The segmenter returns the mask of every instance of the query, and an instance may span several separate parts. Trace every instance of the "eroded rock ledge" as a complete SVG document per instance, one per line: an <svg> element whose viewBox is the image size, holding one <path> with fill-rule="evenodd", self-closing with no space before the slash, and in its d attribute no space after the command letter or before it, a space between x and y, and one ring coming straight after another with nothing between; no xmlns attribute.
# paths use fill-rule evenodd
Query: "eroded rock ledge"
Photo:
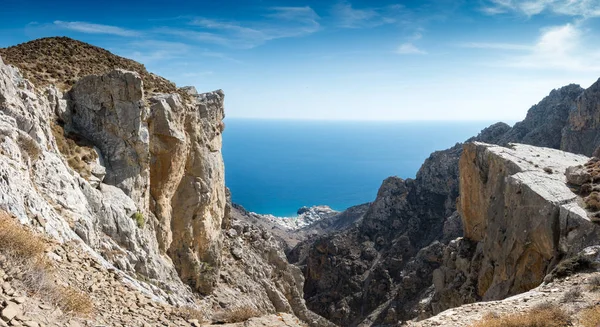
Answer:
<svg viewBox="0 0 600 327"><path fill-rule="evenodd" d="M570 189L566 182L565 172L568 167L582 165L588 161L587 157L557 150L520 144L512 144L506 147L474 142L465 145L460 162L460 194L458 208L463 220L464 236L451 242L445 251L442 266L433 273L436 292L433 299L433 312L437 313L451 307L482 300L496 300L527 291L539 285L560 259L574 255L587 246L597 244L600 230L596 224L592 223L585 210L580 206L581 198Z"/></svg>

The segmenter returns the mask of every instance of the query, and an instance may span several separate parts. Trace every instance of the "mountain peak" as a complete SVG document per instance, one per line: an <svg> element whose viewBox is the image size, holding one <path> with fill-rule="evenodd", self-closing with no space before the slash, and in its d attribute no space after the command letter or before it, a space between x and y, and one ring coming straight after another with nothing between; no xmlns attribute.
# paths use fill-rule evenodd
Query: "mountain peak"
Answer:
<svg viewBox="0 0 600 327"><path fill-rule="evenodd" d="M175 85L171 82L147 71L144 65L133 60L121 57L99 47L77 40L66 37L48 37L34 40L6 48L0 48L0 55L6 63L16 66L23 72L24 76L37 86L42 86L54 84L65 90L70 88L80 78L89 75L101 75L118 68L138 72L143 80L146 92L158 92L165 93L177 91Z"/></svg>

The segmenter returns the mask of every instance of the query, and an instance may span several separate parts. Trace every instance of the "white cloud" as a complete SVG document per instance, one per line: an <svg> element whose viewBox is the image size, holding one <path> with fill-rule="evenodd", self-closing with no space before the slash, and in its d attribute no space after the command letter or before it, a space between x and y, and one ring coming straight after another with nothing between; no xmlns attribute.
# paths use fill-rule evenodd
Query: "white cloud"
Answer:
<svg viewBox="0 0 600 327"><path fill-rule="evenodd" d="M496 43L475 43L467 44L473 47L510 51L519 50L522 54L515 55L511 54L506 56L503 60L490 63L495 66L545 70L546 71L551 70L567 72L600 72L600 47L595 47L590 45L596 43L588 40L587 41L585 33L574 24L567 24L565 25L555 26L542 29L537 40L530 46Z"/></svg>
<svg viewBox="0 0 600 327"><path fill-rule="evenodd" d="M600 1L596 0L488 0L487 4L481 9L484 13L492 15L500 14L512 11L520 13L529 16L537 15L545 11L560 15L581 17L586 18L600 17Z"/></svg>
<svg viewBox="0 0 600 327"><path fill-rule="evenodd" d="M354 8L348 1L341 1L332 7L331 13L336 22L337 26L345 28L368 28L382 25L395 23L399 21L405 9L403 5L396 5L374 8L364 8L360 9Z"/></svg>
<svg viewBox="0 0 600 327"><path fill-rule="evenodd" d="M470 42L468 43L464 43L459 46L466 48L479 49L501 50L505 50L524 51L531 50L534 48L529 45L518 44L504 43L498 43L476 42Z"/></svg>
<svg viewBox="0 0 600 327"><path fill-rule="evenodd" d="M54 25L62 28L79 32L91 34L106 34L122 36L129 37L138 36L142 34L140 32L122 28L121 27L83 22L75 21L69 22L57 20L58 21L54 21Z"/></svg>
<svg viewBox="0 0 600 327"><path fill-rule="evenodd" d="M412 54L427 54L427 52L418 48L414 44L410 43L404 43L399 46L396 51L397 54L401 54L405 55Z"/></svg>
<svg viewBox="0 0 600 327"><path fill-rule="evenodd" d="M170 33L204 42L228 46L234 48L252 48L271 40L292 37L298 37L311 34L320 30L319 17L313 9L309 7L273 7L264 15L265 19L259 22L244 22L217 20L202 17L192 20L189 25L200 28L203 31L189 30L162 30Z"/></svg>

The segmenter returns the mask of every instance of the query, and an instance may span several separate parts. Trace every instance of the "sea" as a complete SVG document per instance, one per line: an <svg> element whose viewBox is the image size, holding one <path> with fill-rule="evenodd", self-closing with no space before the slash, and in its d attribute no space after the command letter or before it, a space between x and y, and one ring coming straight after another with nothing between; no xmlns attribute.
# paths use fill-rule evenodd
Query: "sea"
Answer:
<svg viewBox="0 0 600 327"><path fill-rule="evenodd" d="M226 185L232 191L232 201L253 212L284 217L294 217L301 206L327 205L336 210L343 210L351 206L373 201L383 180L388 177L414 178L423 161L434 151L446 149L475 135L495 121L427 121L399 122L264 120L226 118L223 136L223 151Z"/></svg>

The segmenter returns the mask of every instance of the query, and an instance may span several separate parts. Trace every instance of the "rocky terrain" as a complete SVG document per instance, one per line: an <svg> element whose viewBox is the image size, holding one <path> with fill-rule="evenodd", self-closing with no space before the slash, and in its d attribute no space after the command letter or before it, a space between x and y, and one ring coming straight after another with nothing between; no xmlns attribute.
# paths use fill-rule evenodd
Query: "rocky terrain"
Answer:
<svg viewBox="0 0 600 327"><path fill-rule="evenodd" d="M456 243L451 241L462 235L465 219L457 209L456 200L459 196L459 159L463 153L463 145L458 144L450 149L433 153L425 162L419 171L415 180L404 180L393 177L383 182L376 199L371 205L358 226L339 233L311 240L305 268L305 295L309 308L342 326L395 325L398 321L427 317L445 308L482 299L478 297L457 299L463 291L453 292L448 285L450 296L456 297L451 304L444 304L443 297L433 284L434 272L438 275L441 267L450 263L446 257ZM530 109L525 120L512 127L502 123L492 125L467 142L483 142L508 146L508 142L520 142L537 146L544 146L589 156L600 143L589 143L597 134L594 115L596 89L600 82L585 90L576 85L570 85L553 91L538 104ZM536 273L543 275L543 270L554 265L571 252L562 254L545 252L543 261ZM497 294L496 299L533 288L542 281L537 275L503 295ZM526 236L515 241L515 246L522 247L532 242ZM458 284L465 283L465 275L455 275ZM501 201L497 193L490 202ZM508 278L514 278L515 271L510 270ZM562 165L559 174L563 174L566 167ZM501 188L487 193L502 192ZM476 163L464 161L467 166ZM493 274L488 279L493 280Z"/></svg>
<svg viewBox="0 0 600 327"><path fill-rule="evenodd" d="M177 88L173 83L148 72L142 65L93 46L66 38L47 38L0 50L0 313L0 326L199 326L215 324L227 326L487 326L502 326L502 315L546 314L566 323L557 326L585 326L595 307L600 286L598 249L600 212L600 159L591 157L600 155L599 82L584 90L575 84L554 90L513 127L497 122L463 144L431 154L413 180L390 177L383 181L374 201L338 213L325 205L300 209L296 218L279 218L249 212L230 202L221 150L225 111L223 91L199 93L192 87Z"/></svg>
<svg viewBox="0 0 600 327"><path fill-rule="evenodd" d="M115 56L104 50L68 38L47 38L0 50L0 208L26 227L33 237L41 237L59 245L46 262L72 291L88 301L90 310L62 312L56 320L45 322L37 318L30 324L63 325L62 319L73 317L73 324L122 326L223 324L243 322L247 325L294 326L298 325L327 326L331 323L307 310L302 297L303 277L299 269L289 264L281 247L269 231L232 218L224 181L224 170L221 152L221 134L224 129L224 93L220 91L199 94L192 88L175 89L174 84L147 72L140 64ZM18 314L3 319L11 325L27 324L30 308L14 298L5 298L4 310ZM33 305L44 298L35 290L28 290L24 284L6 287L11 293L31 298ZM4 268L9 280L18 281L20 272L9 273L10 265ZM67 51L77 52L80 57L69 58ZM54 303L59 306L67 299L60 297ZM46 71L40 71L39 64L47 64Z"/></svg>

